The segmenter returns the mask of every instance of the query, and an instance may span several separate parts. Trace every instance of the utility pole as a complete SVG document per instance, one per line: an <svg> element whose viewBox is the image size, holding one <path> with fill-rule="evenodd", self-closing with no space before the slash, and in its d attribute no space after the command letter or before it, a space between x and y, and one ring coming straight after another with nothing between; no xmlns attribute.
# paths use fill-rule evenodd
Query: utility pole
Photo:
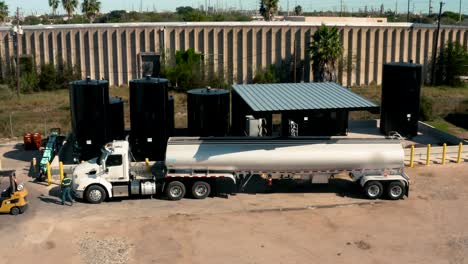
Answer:
<svg viewBox="0 0 468 264"><path fill-rule="evenodd" d="M398 13L398 0L395 0L395 17Z"/></svg>
<svg viewBox="0 0 468 264"><path fill-rule="evenodd" d="M408 0L407 15L407 22L409 22L410 16L410 0Z"/></svg>
<svg viewBox="0 0 468 264"><path fill-rule="evenodd" d="M343 0L341 0L340 3L340 16L343 16Z"/></svg>
<svg viewBox="0 0 468 264"><path fill-rule="evenodd" d="M429 13L428 11L429 16L432 14L432 10L433 8L432 4L432 0L429 0Z"/></svg>
<svg viewBox="0 0 468 264"><path fill-rule="evenodd" d="M440 5L438 17L438 21L435 39L433 47L432 55L433 55L432 61L431 78L431 85L434 85L435 77L435 72L436 62L438 47L438 41L439 37L440 25L441 16L442 12L442 8L444 4L443 2L440 2Z"/></svg>
<svg viewBox="0 0 468 264"><path fill-rule="evenodd" d="M293 79L294 83L297 83L296 74L297 76L297 58L296 60L297 56L296 54L297 42L297 38L295 38L294 45L294 61L293 65L294 63L293 74L294 74Z"/></svg>
<svg viewBox="0 0 468 264"><path fill-rule="evenodd" d="M18 98L20 97L20 54L21 38L22 30L20 26L20 14L19 7L17 7L16 16L16 24L13 28L13 30L12 34L14 34L13 39L14 43L16 47L16 90Z"/></svg>
<svg viewBox="0 0 468 264"><path fill-rule="evenodd" d="M459 3L459 22L463 21L462 20L462 0L460 0Z"/></svg>

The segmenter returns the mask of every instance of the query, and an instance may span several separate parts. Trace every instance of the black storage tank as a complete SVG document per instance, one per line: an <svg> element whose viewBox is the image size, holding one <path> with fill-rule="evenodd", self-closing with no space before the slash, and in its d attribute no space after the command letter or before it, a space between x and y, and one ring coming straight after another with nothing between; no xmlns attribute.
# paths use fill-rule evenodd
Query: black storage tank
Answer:
<svg viewBox="0 0 468 264"><path fill-rule="evenodd" d="M122 98L116 97L109 97L109 114L108 123L109 141L116 140L123 140L125 137L125 130L124 107L124 102Z"/></svg>
<svg viewBox="0 0 468 264"><path fill-rule="evenodd" d="M107 124L109 101L109 86L107 81L93 80L88 78L87 80L75 81L71 82L69 91L72 127L76 140L77 151L81 152L80 158L84 160L95 157L100 154L100 149L107 141L109 137Z"/></svg>
<svg viewBox="0 0 468 264"><path fill-rule="evenodd" d="M418 129L420 102L420 97L422 81L422 65L410 63L388 63L383 66L382 90L381 107L381 112L380 129L382 133L387 134L392 131L396 131L403 136L408 137L412 137L417 135Z"/></svg>
<svg viewBox="0 0 468 264"><path fill-rule="evenodd" d="M167 125L168 136L174 136L175 128L175 102L173 97L171 96L169 96L168 101L168 110L167 115L168 113L168 127Z"/></svg>
<svg viewBox="0 0 468 264"><path fill-rule="evenodd" d="M133 152L136 158L140 160L147 158L158 161L164 160L166 147L168 136L168 89L169 81L166 79L146 77L144 78L130 81L130 111L131 131L130 136Z"/></svg>
<svg viewBox="0 0 468 264"><path fill-rule="evenodd" d="M195 136L226 136L229 132L229 128L230 96L229 91L220 89L203 88L201 89L194 89L187 92L188 122L188 127L190 135Z"/></svg>

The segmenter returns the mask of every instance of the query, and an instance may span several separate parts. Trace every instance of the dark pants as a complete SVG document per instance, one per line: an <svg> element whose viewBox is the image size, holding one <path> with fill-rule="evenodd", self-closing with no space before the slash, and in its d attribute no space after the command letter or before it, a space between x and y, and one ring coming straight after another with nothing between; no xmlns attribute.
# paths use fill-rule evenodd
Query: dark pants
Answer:
<svg viewBox="0 0 468 264"><path fill-rule="evenodd" d="M70 201L72 206L73 204L73 200L71 194L71 188L69 187L66 187L62 188L62 195L61 193L62 204L63 206L65 204L67 197Z"/></svg>

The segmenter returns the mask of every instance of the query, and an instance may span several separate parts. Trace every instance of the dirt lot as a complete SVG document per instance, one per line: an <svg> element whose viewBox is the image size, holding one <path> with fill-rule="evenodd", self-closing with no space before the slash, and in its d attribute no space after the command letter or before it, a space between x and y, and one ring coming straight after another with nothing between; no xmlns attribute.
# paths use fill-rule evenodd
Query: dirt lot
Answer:
<svg viewBox="0 0 468 264"><path fill-rule="evenodd" d="M409 198L397 202L384 200L372 202L363 198L350 183L339 181L332 185L300 189L306 192L265 194L241 194L227 198L211 198L200 201L187 199L177 202L154 199L132 199L110 202L99 205L76 203L73 207L57 205L57 186L49 187L31 182L27 174L28 162L34 153L25 153L10 146L0 146L0 152L4 168L16 168L30 191L30 210L21 216L0 215L0 231L2 242L0 263L39 263L263 263L468 263L468 164L422 167L407 170L412 179L412 187Z"/></svg>

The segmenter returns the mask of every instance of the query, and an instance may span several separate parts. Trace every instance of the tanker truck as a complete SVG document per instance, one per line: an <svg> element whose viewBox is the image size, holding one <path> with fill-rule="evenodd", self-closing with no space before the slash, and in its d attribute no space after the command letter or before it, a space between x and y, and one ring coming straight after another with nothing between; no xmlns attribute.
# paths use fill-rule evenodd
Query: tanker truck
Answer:
<svg viewBox="0 0 468 264"><path fill-rule="evenodd" d="M164 162L155 162L151 170L131 162L131 152L127 141L115 141L105 145L101 156L77 166L73 173L73 191L76 197L81 198L91 203L100 203L107 198L143 195L165 194L169 200L179 200L188 195L196 199L204 199L211 194L216 184L223 183L231 186L232 193L243 189L253 177L261 177L267 185L271 185L273 181L292 180L309 181L313 184L325 184L336 175L346 173L352 181L359 185L369 199L377 199L384 195L389 199L397 200L409 195L410 178L404 173L404 151L400 141L380 139L328 139L294 138L280 139L272 138L226 137L221 138L211 137L207 138L169 138Z"/></svg>

